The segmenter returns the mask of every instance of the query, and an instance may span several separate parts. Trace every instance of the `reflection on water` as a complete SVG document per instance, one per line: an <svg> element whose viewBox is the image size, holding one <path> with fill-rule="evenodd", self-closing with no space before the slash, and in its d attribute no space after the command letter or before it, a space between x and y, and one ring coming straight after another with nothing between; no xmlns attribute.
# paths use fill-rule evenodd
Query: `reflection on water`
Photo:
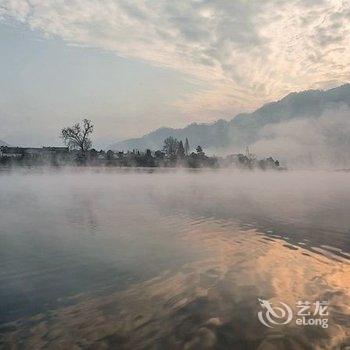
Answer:
<svg viewBox="0 0 350 350"><path fill-rule="evenodd" d="M350 344L350 271L349 264L350 184L349 173L241 173L219 172L141 173L92 170L56 173L2 174L0 178L0 347L12 349L311 349L341 349ZM329 301L329 327L311 326L297 326L294 322L269 328L260 323L257 316L260 307L258 298L289 304L295 314L297 301Z"/></svg>

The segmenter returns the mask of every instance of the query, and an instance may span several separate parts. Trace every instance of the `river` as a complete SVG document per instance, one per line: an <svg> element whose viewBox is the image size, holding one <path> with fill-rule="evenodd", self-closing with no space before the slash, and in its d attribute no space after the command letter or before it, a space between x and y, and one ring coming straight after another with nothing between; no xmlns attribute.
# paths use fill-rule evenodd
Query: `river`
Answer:
<svg viewBox="0 0 350 350"><path fill-rule="evenodd" d="M350 343L350 174L345 172L308 171L272 172L238 172L226 170L199 171L147 170L125 170L94 168L65 170L35 169L0 172L0 347L11 349L329 349L342 349Z"/></svg>

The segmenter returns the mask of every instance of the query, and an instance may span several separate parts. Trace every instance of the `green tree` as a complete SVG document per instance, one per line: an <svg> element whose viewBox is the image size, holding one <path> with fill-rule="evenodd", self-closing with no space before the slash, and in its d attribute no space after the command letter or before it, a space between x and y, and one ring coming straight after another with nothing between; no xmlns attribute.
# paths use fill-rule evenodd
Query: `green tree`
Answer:
<svg viewBox="0 0 350 350"><path fill-rule="evenodd" d="M186 136L185 145L185 155L188 156L189 154L190 147L189 142L187 137Z"/></svg>
<svg viewBox="0 0 350 350"><path fill-rule="evenodd" d="M106 154L106 157L108 161L110 161L114 159L114 152L112 150L108 150Z"/></svg>
<svg viewBox="0 0 350 350"><path fill-rule="evenodd" d="M177 150L176 154L178 158L184 158L185 156L185 150L183 144L183 143L181 140L178 144Z"/></svg>
<svg viewBox="0 0 350 350"><path fill-rule="evenodd" d="M204 156L205 154L201 146L197 146L196 150L198 155L200 156Z"/></svg>

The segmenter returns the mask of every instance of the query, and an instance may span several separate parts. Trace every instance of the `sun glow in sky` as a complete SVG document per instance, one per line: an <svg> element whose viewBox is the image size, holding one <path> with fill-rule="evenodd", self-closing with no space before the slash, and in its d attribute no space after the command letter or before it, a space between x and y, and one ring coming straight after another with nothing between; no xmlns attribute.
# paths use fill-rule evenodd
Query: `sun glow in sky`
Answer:
<svg viewBox="0 0 350 350"><path fill-rule="evenodd" d="M339 0L192 0L157 1L95 0L54 1L32 0L0 0L0 65L1 69L0 96L0 138L12 144L37 145L59 143L58 135L60 127L70 124L87 116L96 123L96 142L102 146L124 138L139 136L161 126L180 127L192 122L209 122L222 118L232 118L237 112L252 110L264 103L275 100L290 92L314 88L328 88L350 81L350 2Z"/></svg>

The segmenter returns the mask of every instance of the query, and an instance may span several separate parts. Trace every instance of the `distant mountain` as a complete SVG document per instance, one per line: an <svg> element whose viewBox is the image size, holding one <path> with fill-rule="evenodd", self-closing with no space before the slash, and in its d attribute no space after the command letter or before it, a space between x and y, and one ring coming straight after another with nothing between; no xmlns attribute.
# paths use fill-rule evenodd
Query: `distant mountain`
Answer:
<svg viewBox="0 0 350 350"><path fill-rule="evenodd" d="M266 104L252 113L242 113L235 116L232 120L228 121L221 119L214 123L210 124L201 124L193 123L182 129L165 128L161 128L139 138L130 139L118 142L110 147L115 150L127 150L136 149L143 150L148 148L153 149L161 149L165 137L172 136L183 140L187 137L193 147L200 145L206 149L215 150L223 150L229 147L241 148L259 141L260 131L266 126L303 118L317 118L327 111L338 109L343 106L350 107L350 84L346 84L339 87L328 90L311 90L295 93L290 93L279 101Z"/></svg>
<svg viewBox="0 0 350 350"><path fill-rule="evenodd" d="M10 145L5 142L1 140L0 141L0 146L8 146Z"/></svg>

